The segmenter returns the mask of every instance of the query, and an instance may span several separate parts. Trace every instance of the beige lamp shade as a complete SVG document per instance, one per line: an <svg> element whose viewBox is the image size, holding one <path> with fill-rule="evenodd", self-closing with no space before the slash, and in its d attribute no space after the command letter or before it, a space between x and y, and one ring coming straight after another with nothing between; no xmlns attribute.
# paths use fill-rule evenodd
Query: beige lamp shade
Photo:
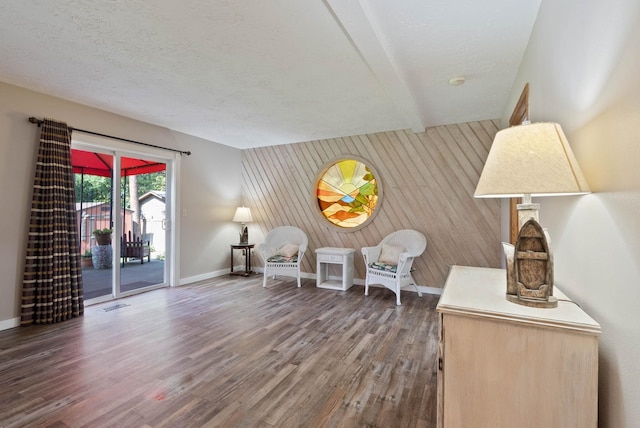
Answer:
<svg viewBox="0 0 640 428"><path fill-rule="evenodd" d="M232 221L234 222L247 223L252 222L252 216L249 208L247 207L238 207L236 210Z"/></svg>
<svg viewBox="0 0 640 428"><path fill-rule="evenodd" d="M533 123L508 128L498 132L495 137L476 189L474 197L500 198L505 197L518 197L523 195L540 196L583 194L591 192L565 136L559 124L553 123Z"/></svg>

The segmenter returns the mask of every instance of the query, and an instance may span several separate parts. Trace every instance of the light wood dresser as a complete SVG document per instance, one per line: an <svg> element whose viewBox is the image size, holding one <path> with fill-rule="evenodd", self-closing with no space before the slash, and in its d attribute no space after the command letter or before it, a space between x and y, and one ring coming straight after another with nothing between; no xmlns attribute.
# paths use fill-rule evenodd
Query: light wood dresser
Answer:
<svg viewBox="0 0 640 428"><path fill-rule="evenodd" d="M552 309L534 308L511 303L505 299L506 285L506 272L500 269L452 266L437 308L439 316L438 427L519 427L581 427L597 427L598 340L601 329L597 323L554 286L554 294L559 300L558 307Z"/></svg>

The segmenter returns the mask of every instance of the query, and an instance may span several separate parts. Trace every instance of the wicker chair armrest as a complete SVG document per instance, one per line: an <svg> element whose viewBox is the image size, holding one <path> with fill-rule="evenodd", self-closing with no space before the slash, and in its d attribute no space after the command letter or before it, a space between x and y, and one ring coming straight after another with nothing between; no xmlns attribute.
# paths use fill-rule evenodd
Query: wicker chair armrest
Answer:
<svg viewBox="0 0 640 428"><path fill-rule="evenodd" d="M410 271L413 263L416 257L410 253L409 252L405 252L400 254L397 271L399 273L406 273Z"/></svg>
<svg viewBox="0 0 640 428"><path fill-rule="evenodd" d="M381 247L379 244L378 246L370 247L362 247L361 250L362 253L365 261L365 264L368 265L371 263L378 261L381 251Z"/></svg>
<svg viewBox="0 0 640 428"><path fill-rule="evenodd" d="M267 245L264 241L263 243L260 243L257 248L259 252L265 260L270 256L270 251L267 247Z"/></svg>
<svg viewBox="0 0 640 428"><path fill-rule="evenodd" d="M301 262L306 251L306 246L300 246L298 250L298 259L297 257L298 262Z"/></svg>

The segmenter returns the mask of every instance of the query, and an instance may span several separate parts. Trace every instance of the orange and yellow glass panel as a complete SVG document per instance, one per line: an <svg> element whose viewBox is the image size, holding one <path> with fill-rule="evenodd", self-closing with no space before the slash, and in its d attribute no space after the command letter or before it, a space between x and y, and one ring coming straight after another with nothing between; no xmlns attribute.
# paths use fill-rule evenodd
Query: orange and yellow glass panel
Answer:
<svg viewBox="0 0 640 428"><path fill-rule="evenodd" d="M339 161L329 167L319 180L317 186L317 199L321 212L329 221L338 226L348 228L359 226L371 216L375 208L378 198L378 188L375 177L369 168L361 162L349 159Z"/></svg>

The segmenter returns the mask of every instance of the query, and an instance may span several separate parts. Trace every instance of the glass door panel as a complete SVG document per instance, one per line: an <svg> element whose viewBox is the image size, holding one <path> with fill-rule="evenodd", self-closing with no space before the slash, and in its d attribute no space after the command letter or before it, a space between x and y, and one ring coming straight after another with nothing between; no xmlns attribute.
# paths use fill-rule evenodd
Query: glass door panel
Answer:
<svg viewBox="0 0 640 428"><path fill-rule="evenodd" d="M165 283L165 260L166 248L165 244L166 204L166 164L158 162L134 158L121 157L122 168L121 187L121 212L123 231L121 238L120 283L120 293L126 293Z"/></svg>
<svg viewBox="0 0 640 428"><path fill-rule="evenodd" d="M113 294L113 227L112 174L113 156L108 154L72 149L71 157L75 181L76 205L76 214L80 239L80 249L82 268L84 300L109 297Z"/></svg>

